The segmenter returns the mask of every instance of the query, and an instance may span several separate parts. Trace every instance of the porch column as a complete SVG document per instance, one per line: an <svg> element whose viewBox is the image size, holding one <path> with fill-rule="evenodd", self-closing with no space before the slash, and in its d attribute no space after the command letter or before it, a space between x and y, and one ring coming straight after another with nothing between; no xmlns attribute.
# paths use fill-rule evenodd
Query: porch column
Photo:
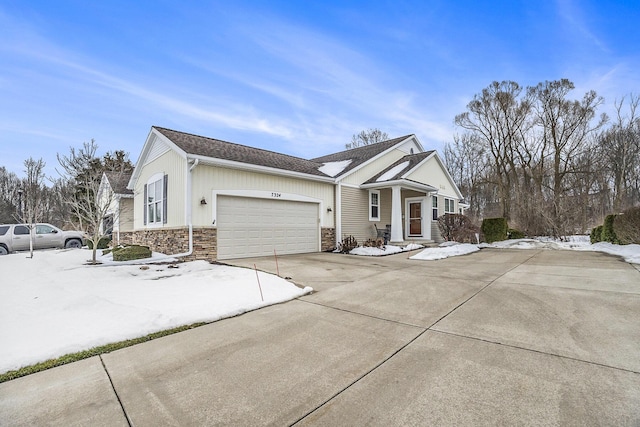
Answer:
<svg viewBox="0 0 640 427"><path fill-rule="evenodd" d="M392 197L391 220L391 225L390 242L396 242L398 243L403 242L402 221L401 193L401 186L392 186Z"/></svg>

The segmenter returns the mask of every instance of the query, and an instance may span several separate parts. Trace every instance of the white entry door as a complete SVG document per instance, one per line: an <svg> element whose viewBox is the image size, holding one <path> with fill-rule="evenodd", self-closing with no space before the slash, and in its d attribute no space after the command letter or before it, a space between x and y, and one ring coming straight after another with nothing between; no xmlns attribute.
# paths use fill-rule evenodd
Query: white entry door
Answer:
<svg viewBox="0 0 640 427"><path fill-rule="evenodd" d="M217 203L217 221L218 229L217 233L218 259L226 259L274 255L274 248L277 254L289 254L315 252L320 251L319 238L319 205L315 203L257 198L222 196L218 196Z"/></svg>

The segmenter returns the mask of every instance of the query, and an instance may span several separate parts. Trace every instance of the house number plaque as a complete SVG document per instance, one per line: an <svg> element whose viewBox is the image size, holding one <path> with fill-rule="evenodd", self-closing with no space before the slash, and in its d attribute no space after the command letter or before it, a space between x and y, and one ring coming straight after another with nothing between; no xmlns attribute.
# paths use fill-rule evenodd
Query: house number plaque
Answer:
<svg viewBox="0 0 640 427"><path fill-rule="evenodd" d="M273 198L279 198L281 197L281 193L272 192L271 194Z"/></svg>

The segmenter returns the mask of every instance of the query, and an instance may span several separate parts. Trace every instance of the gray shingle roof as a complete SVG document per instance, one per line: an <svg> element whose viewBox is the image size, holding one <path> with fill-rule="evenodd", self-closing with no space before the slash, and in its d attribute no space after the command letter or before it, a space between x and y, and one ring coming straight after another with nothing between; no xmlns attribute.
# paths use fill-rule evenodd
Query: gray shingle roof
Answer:
<svg viewBox="0 0 640 427"><path fill-rule="evenodd" d="M341 175L355 168L365 162L413 135L406 135L404 136L373 144L362 146L356 148L311 159L311 161L322 163L335 162L347 160L353 160L339 175Z"/></svg>
<svg viewBox="0 0 640 427"><path fill-rule="evenodd" d="M155 129L165 136L188 154L227 160L308 174L324 177L328 176L317 169L323 164L316 162L283 154L261 149L201 136L176 131L160 127L154 126Z"/></svg>
<svg viewBox="0 0 640 427"><path fill-rule="evenodd" d="M425 159L431 155L435 151L432 150L420 153L411 154L404 156L386 168L375 175L363 184L369 184L378 182L377 180L388 171L401 164L408 161L408 165L392 177L384 180L383 182L398 180L401 176L405 174L416 166Z"/></svg>
<svg viewBox="0 0 640 427"><path fill-rule="evenodd" d="M131 178L132 172L125 173L109 172L104 172L114 193L118 194L133 195L133 191L127 188L128 183Z"/></svg>
<svg viewBox="0 0 640 427"><path fill-rule="evenodd" d="M317 169L325 163L351 160L351 163L338 175L342 175L413 135L408 135L393 139L331 154L309 160L261 149L211 138L191 134L155 126L154 128L184 151L189 154L238 162L325 177L330 176Z"/></svg>

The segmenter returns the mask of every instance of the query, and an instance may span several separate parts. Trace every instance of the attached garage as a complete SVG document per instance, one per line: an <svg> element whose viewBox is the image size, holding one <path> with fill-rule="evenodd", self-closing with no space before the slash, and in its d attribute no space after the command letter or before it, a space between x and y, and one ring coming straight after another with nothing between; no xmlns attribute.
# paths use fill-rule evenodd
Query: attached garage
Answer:
<svg viewBox="0 0 640 427"><path fill-rule="evenodd" d="M279 254L290 254L316 252L320 250L319 213L319 205L315 203L273 199L225 196L218 196L217 203L217 233L218 259L227 259L274 255L274 250Z"/></svg>

